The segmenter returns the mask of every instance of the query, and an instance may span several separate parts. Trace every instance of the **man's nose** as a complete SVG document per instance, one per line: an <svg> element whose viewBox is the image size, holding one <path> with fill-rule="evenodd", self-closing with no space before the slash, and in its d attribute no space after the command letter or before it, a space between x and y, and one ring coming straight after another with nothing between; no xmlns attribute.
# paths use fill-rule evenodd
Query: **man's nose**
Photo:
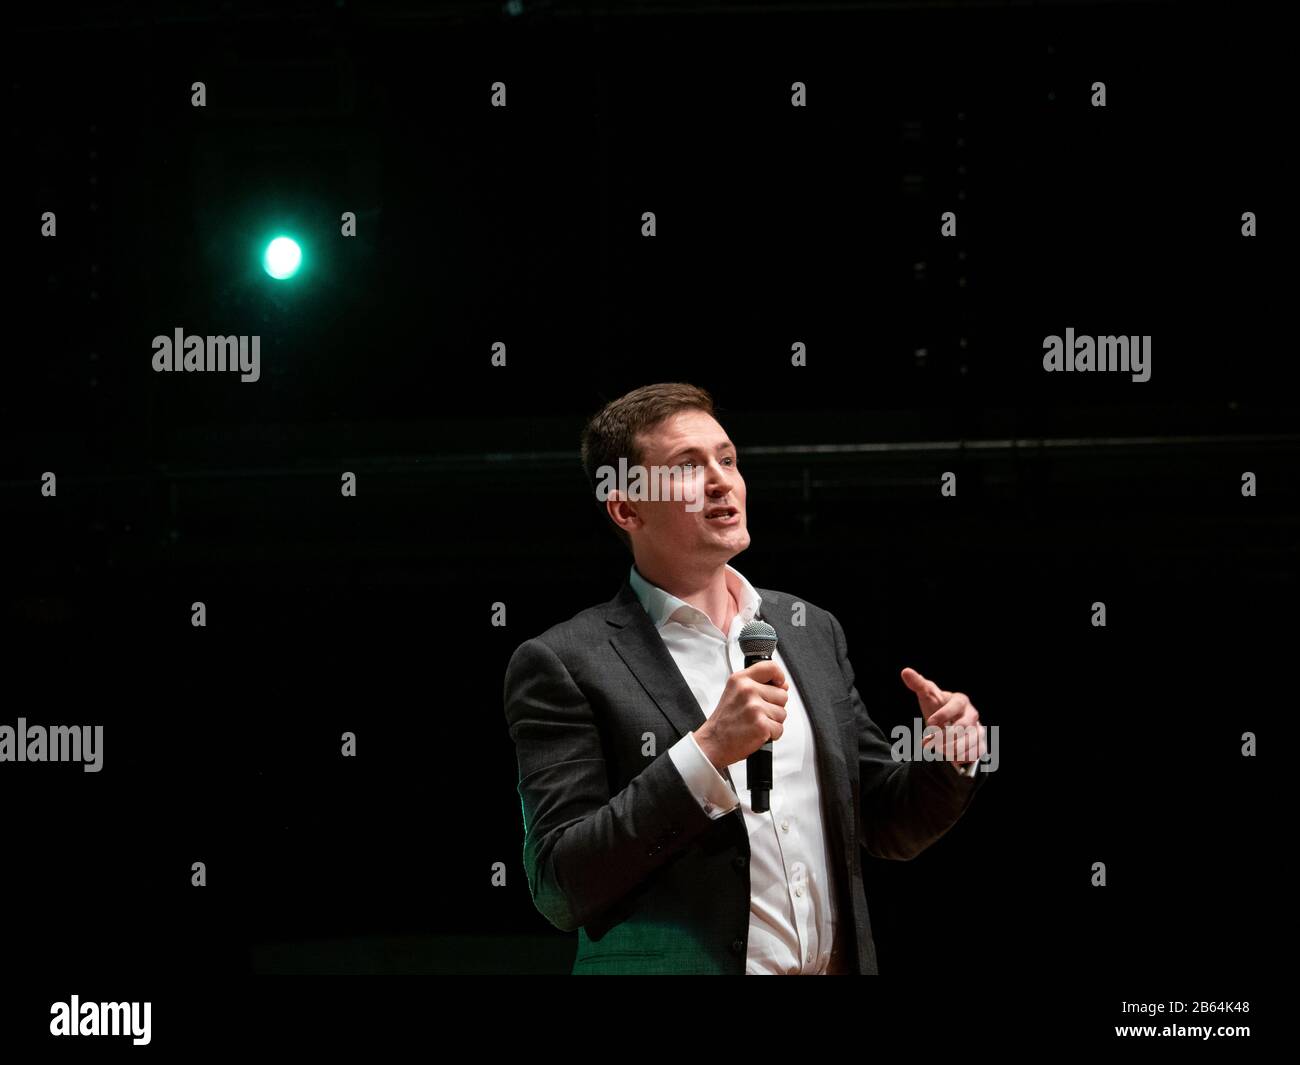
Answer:
<svg viewBox="0 0 1300 1065"><path fill-rule="evenodd" d="M706 482L714 494L725 495L730 491L733 482L730 470L715 461L709 464L706 476Z"/></svg>

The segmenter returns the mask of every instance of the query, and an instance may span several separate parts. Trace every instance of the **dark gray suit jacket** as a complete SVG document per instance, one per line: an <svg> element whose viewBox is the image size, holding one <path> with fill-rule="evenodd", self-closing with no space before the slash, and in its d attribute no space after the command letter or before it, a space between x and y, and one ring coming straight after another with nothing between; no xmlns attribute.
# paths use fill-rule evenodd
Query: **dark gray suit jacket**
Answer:
<svg viewBox="0 0 1300 1065"><path fill-rule="evenodd" d="M524 833L523 855L530 891L537 908L557 929L580 932L573 973L744 974L750 911L748 831L739 807L714 821L705 813L666 753L671 745L707 720L657 630L626 579L617 596L519 645L508 664L504 687L505 713L517 752ZM881 858L910 860L947 831L985 781L983 771L968 779L940 761L894 762L888 739L868 715L855 687L842 627L831 613L804 601L806 625L792 625L791 595L760 589L762 617L778 632L778 648L811 718L843 954L849 971L875 975L877 967L858 849Z"/></svg>

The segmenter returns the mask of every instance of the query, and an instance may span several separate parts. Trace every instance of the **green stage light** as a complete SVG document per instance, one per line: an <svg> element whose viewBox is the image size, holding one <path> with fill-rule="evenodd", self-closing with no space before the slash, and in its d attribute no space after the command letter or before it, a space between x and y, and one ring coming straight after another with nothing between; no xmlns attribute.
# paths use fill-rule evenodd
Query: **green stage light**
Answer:
<svg viewBox="0 0 1300 1065"><path fill-rule="evenodd" d="M263 257L263 266L268 275L277 280L285 280L295 275L301 266L302 252L297 242L287 236L278 236L268 244Z"/></svg>

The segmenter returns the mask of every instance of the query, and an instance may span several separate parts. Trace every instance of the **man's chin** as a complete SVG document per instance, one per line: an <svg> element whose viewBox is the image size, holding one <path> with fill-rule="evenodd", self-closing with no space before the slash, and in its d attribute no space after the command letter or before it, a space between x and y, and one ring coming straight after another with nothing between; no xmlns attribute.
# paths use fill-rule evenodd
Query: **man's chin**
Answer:
<svg viewBox="0 0 1300 1065"><path fill-rule="evenodd" d="M750 545L750 535L746 526L742 525L733 527L713 528L706 525L707 533L703 540L703 544L718 549L729 551L734 554L744 550Z"/></svg>
<svg viewBox="0 0 1300 1065"><path fill-rule="evenodd" d="M747 549L750 544L750 536L747 530L741 529L738 535L718 539L719 545L725 548L729 553L728 557L733 557Z"/></svg>

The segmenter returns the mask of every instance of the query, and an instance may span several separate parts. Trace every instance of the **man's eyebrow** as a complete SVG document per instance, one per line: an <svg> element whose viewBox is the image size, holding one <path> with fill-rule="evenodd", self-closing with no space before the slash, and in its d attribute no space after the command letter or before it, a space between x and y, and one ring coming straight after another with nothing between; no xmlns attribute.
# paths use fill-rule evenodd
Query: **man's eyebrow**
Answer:
<svg viewBox="0 0 1300 1065"><path fill-rule="evenodd" d="M672 454L671 458L675 459L681 456L689 454L698 454L702 453L701 449L696 445L689 445L679 449ZM735 446L728 440L717 445L715 449L716 452L722 452L728 450L736 451Z"/></svg>

